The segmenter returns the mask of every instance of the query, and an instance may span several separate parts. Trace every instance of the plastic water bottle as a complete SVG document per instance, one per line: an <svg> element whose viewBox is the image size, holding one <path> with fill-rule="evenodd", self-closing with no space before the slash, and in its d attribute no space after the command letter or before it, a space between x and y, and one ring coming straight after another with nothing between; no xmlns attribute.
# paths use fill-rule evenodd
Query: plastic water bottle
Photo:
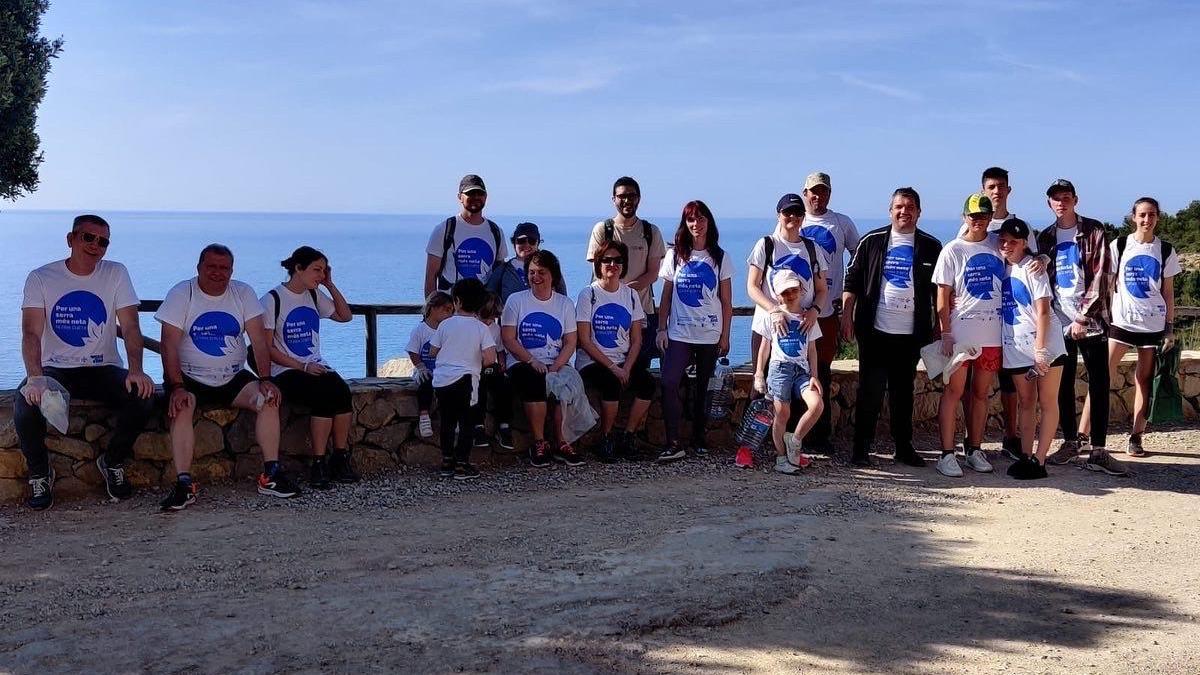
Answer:
<svg viewBox="0 0 1200 675"><path fill-rule="evenodd" d="M759 449L770 435L774 417L774 407L771 401L764 398L753 400L747 407L742 422L736 437L739 447L745 447L753 451Z"/></svg>
<svg viewBox="0 0 1200 675"><path fill-rule="evenodd" d="M1025 380L1031 382L1037 380L1041 375L1036 366L1030 368L1024 375Z"/></svg>
<svg viewBox="0 0 1200 675"><path fill-rule="evenodd" d="M707 391L707 415L710 420L720 421L728 418L732 401L733 379L733 370L727 358L721 358L716 365L712 376L709 381Z"/></svg>

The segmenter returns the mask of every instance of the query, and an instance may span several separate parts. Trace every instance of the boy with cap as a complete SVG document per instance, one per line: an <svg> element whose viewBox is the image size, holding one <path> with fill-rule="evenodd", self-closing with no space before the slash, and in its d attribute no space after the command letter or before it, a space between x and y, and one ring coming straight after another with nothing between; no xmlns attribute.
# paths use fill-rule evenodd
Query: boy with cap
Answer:
<svg viewBox="0 0 1200 675"><path fill-rule="evenodd" d="M427 263L422 297L427 297L435 290L448 291L458 279L471 278L486 281L496 261L506 259L507 252L502 231L496 223L484 217L483 211L487 198L487 192L483 181L478 175L468 174L461 179L458 191L458 198L461 208L459 214L447 218L432 231L427 244Z"/></svg>
<svg viewBox="0 0 1200 675"><path fill-rule="evenodd" d="M786 330L772 333L769 342L765 339L760 345L759 362L770 360L765 380L760 370L755 373L755 389L769 397L774 403L775 414L772 429L772 436L776 452L775 472L792 475L812 462L802 451L802 440L819 418L824 408L821 382L813 377L817 371L817 353L816 340L821 337L820 327L815 321L806 329L802 325L804 306L805 284L795 272L789 269L782 269L771 280L772 292L782 300L782 316ZM794 433L785 439L792 398L802 399L807 408L797 424Z"/></svg>

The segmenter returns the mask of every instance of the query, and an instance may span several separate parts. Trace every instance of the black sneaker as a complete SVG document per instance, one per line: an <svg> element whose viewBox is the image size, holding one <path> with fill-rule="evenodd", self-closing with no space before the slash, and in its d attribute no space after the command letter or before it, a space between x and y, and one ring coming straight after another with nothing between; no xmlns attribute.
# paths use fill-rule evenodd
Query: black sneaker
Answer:
<svg viewBox="0 0 1200 675"><path fill-rule="evenodd" d="M185 484L177 481L168 495L160 501L160 507L162 511L181 511L196 501L198 489L194 482Z"/></svg>
<svg viewBox="0 0 1200 675"><path fill-rule="evenodd" d="M53 503L53 485L55 478L54 470L50 467L48 476L36 477L31 477L28 481L31 487L31 495L27 501L27 506L34 510L45 510L51 507Z"/></svg>
<svg viewBox="0 0 1200 675"><path fill-rule="evenodd" d="M457 465L456 461L453 459L444 459L439 472L439 477L444 478L449 478L454 477Z"/></svg>
<svg viewBox="0 0 1200 675"><path fill-rule="evenodd" d="M1012 478L1021 479L1026 471L1028 463L1032 461L1036 463L1032 458L1022 454L1006 470L1006 474Z"/></svg>
<svg viewBox="0 0 1200 675"><path fill-rule="evenodd" d="M331 480L328 457L324 455L314 458L310 469L309 482L310 487L320 490L326 490L331 488Z"/></svg>
<svg viewBox="0 0 1200 675"><path fill-rule="evenodd" d="M594 451L599 461L606 464L616 462L617 456L616 443L611 433L604 435Z"/></svg>
<svg viewBox="0 0 1200 675"><path fill-rule="evenodd" d="M454 480L469 480L478 478L480 476L480 472L472 465L468 463L459 463L454 471L453 476Z"/></svg>
<svg viewBox="0 0 1200 675"><path fill-rule="evenodd" d="M331 478L334 482L346 484L356 483L360 481L362 477L353 469L351 450L340 451L334 450L329 462L329 470Z"/></svg>
<svg viewBox="0 0 1200 675"><path fill-rule="evenodd" d="M283 498L292 498L299 494L299 489L284 472L282 469L277 469L273 474L269 475L265 473L261 473L257 480L259 494Z"/></svg>
<svg viewBox="0 0 1200 675"><path fill-rule="evenodd" d="M584 464L583 459L570 443L561 442L553 454L553 459L572 467L580 466Z"/></svg>
<svg viewBox="0 0 1200 675"><path fill-rule="evenodd" d="M627 431L621 432L617 444L617 455L626 461L637 462L643 459L639 449L637 436L633 432Z"/></svg>
<svg viewBox="0 0 1200 675"><path fill-rule="evenodd" d="M549 444L544 440L540 440L535 442L529 448L529 456L530 464L534 467L540 468L547 467L551 465L549 454Z"/></svg>
<svg viewBox="0 0 1200 675"><path fill-rule="evenodd" d="M109 466L103 453L97 458L96 463L105 481L106 489L110 497L114 500L126 500L132 495L132 487L125 475L124 465Z"/></svg>
<svg viewBox="0 0 1200 675"><path fill-rule="evenodd" d="M500 447L507 450L511 450L515 449L511 427L502 426L497 433L498 443Z"/></svg>
<svg viewBox="0 0 1200 675"><path fill-rule="evenodd" d="M911 447L897 447L893 460L897 463L912 467L922 467L926 466L926 461L917 453L915 449Z"/></svg>
<svg viewBox="0 0 1200 675"><path fill-rule="evenodd" d="M1020 461L1024 456L1021 449L1021 442L1019 438L1015 437L1005 437L1002 442L1001 452L1005 457L1014 462Z"/></svg>
<svg viewBox="0 0 1200 675"><path fill-rule="evenodd" d="M664 463L678 460L686 457L686 451L680 446L678 442L671 442L668 446L664 447L655 460L660 463Z"/></svg>
<svg viewBox="0 0 1200 675"><path fill-rule="evenodd" d="M473 432L473 447L486 447L490 446L490 439L484 426L480 425L475 425Z"/></svg>
<svg viewBox="0 0 1200 675"><path fill-rule="evenodd" d="M874 466L869 453L864 450L856 450L852 452L850 460L851 465L856 467L865 468Z"/></svg>

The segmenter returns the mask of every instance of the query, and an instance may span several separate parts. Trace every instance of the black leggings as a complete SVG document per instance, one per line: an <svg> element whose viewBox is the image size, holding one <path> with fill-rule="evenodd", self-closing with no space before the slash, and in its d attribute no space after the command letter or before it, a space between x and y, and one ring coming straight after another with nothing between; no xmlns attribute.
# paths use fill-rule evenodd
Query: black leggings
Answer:
<svg viewBox="0 0 1200 675"><path fill-rule="evenodd" d="M312 417L331 419L336 416L353 412L351 392L347 384L336 371L329 370L319 375L308 374L299 369L289 369L273 378L283 395L284 401L293 404L298 404L308 407Z"/></svg>
<svg viewBox="0 0 1200 675"><path fill-rule="evenodd" d="M696 364L696 374L692 405L692 442L697 445L702 444L706 425L705 394L716 363L717 355L717 344L694 344L670 339L662 360L663 409L666 438L668 444L678 441L678 433L683 411L681 396L683 379L687 366L694 360Z"/></svg>
<svg viewBox="0 0 1200 675"><path fill-rule="evenodd" d="M488 399L492 398L493 418L497 425L510 423L512 415L512 397L511 384L503 373L497 372L485 371L481 376L479 387L477 404L473 409L473 422L475 426L483 426L488 406Z"/></svg>
<svg viewBox="0 0 1200 675"><path fill-rule="evenodd" d="M418 407L419 411L429 412L432 406L434 395L434 390L432 384L431 379L426 379L418 386L417 395Z"/></svg>
<svg viewBox="0 0 1200 675"><path fill-rule="evenodd" d="M1067 351L1058 398L1061 427L1064 439L1070 441L1076 439L1078 432L1078 420L1076 416L1075 384L1078 355L1082 354L1085 368L1088 374L1088 390L1090 398L1091 442L1094 447L1106 447L1109 416L1109 394L1110 376L1108 368L1108 350L1107 339L1102 336L1090 337L1076 341L1067 335L1065 342Z"/></svg>
<svg viewBox="0 0 1200 675"><path fill-rule="evenodd" d="M593 362L585 366L580 373L582 378L587 385L599 391L601 401L612 402L619 401L623 390L622 384L615 374L609 369L597 362ZM637 362L631 372L628 387L634 394L635 398L643 400L652 400L654 392L655 384L647 369Z"/></svg>
<svg viewBox="0 0 1200 675"><path fill-rule="evenodd" d="M440 434L442 454L445 461L468 462L473 440L471 422L471 408L472 376L465 375L449 385L435 388L441 421Z"/></svg>

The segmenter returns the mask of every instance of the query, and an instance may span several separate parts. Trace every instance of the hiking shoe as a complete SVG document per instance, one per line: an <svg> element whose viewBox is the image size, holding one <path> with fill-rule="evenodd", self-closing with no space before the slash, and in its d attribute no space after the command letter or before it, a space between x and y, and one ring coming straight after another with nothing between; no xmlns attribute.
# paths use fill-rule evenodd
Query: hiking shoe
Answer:
<svg viewBox="0 0 1200 675"><path fill-rule="evenodd" d="M926 461L917 453L915 449L910 446L902 448L898 447L895 452L894 457L894 461L907 466L919 468L926 466Z"/></svg>
<svg viewBox="0 0 1200 675"><path fill-rule="evenodd" d="M511 428L507 426L501 426L497 433L498 443L501 448L508 450L513 450L515 447Z"/></svg>
<svg viewBox="0 0 1200 675"><path fill-rule="evenodd" d="M1149 455L1143 448L1140 434L1130 436L1125 453L1133 457L1145 457Z"/></svg>
<svg viewBox="0 0 1200 675"><path fill-rule="evenodd" d="M691 449L695 455L699 457L705 457L710 453L709 449L703 446L695 446Z"/></svg>
<svg viewBox="0 0 1200 675"><path fill-rule="evenodd" d="M1016 462L1021 460L1024 456L1021 449L1021 440L1017 437L1005 437L1002 442L1001 454L1010 460Z"/></svg>
<svg viewBox="0 0 1200 675"><path fill-rule="evenodd" d="M741 468L753 468L754 466L753 454L751 450L748 446L742 446L738 448L735 457L735 466Z"/></svg>
<svg viewBox="0 0 1200 675"><path fill-rule="evenodd" d="M571 444L564 441L560 443L557 449L553 454L553 459L572 467L584 465L584 461Z"/></svg>
<svg viewBox="0 0 1200 675"><path fill-rule="evenodd" d="M315 458L310 468L309 483L310 487L320 490L326 490L331 488L331 479L328 458L323 455Z"/></svg>
<svg viewBox="0 0 1200 675"><path fill-rule="evenodd" d="M490 439L484 426L480 425L475 425L473 433L473 447L488 447L490 444Z"/></svg>
<svg viewBox="0 0 1200 675"><path fill-rule="evenodd" d="M418 425L419 435L423 438L431 438L433 435L433 431L431 419L428 413L422 413L419 417Z"/></svg>
<svg viewBox="0 0 1200 675"><path fill-rule="evenodd" d="M775 460L774 469L775 472L787 475L794 475L800 473L801 468L789 460L789 458L785 456L777 456Z"/></svg>
<svg viewBox="0 0 1200 675"><path fill-rule="evenodd" d="M1102 472L1114 476L1127 476L1129 472L1125 465L1112 457L1105 448L1093 448L1084 464L1084 468L1093 471Z"/></svg>
<svg viewBox="0 0 1200 675"><path fill-rule="evenodd" d="M96 463L105 481L106 490L111 498L115 501L128 499L132 494L132 487L127 479L123 465L109 466L103 453L97 458Z"/></svg>
<svg viewBox="0 0 1200 675"><path fill-rule="evenodd" d="M873 463L869 454L863 450L856 450L852 452L850 460L851 465L856 467L865 468L873 466ZM924 463L922 459L922 466Z"/></svg>
<svg viewBox="0 0 1200 675"><path fill-rule="evenodd" d="M53 485L55 477L53 468L49 468L49 475L38 477L31 477L28 481L31 487L31 495L27 501L27 506L34 510L44 510L50 508L53 503Z"/></svg>
<svg viewBox="0 0 1200 675"><path fill-rule="evenodd" d="M480 476L480 472L472 464L463 462L457 465L453 473L454 480L469 480L478 478Z"/></svg>
<svg viewBox="0 0 1200 675"><path fill-rule="evenodd" d="M198 490L196 484L192 482L186 484L177 481L168 495L160 501L160 509L163 511L181 511L196 501Z"/></svg>
<svg viewBox="0 0 1200 675"><path fill-rule="evenodd" d="M619 435L616 447L617 455L624 460L634 462L642 460L638 447L636 437L633 432L626 430Z"/></svg>
<svg viewBox="0 0 1200 675"><path fill-rule="evenodd" d="M983 450L977 447L967 449L966 456L966 463L972 470L982 473L989 473L993 471L993 466L989 463Z"/></svg>
<svg viewBox="0 0 1200 675"><path fill-rule="evenodd" d="M1085 454L1090 453L1093 448L1088 435L1083 433L1077 433L1077 446L1078 444L1080 454Z"/></svg>
<svg viewBox="0 0 1200 675"><path fill-rule="evenodd" d="M1080 454L1078 441L1063 441L1059 448L1053 453L1047 457L1047 463L1054 465L1064 465L1069 463L1074 460Z"/></svg>
<svg viewBox="0 0 1200 675"><path fill-rule="evenodd" d="M603 463L612 463L616 461L616 443L611 433L604 435L594 451L598 459Z"/></svg>
<svg viewBox="0 0 1200 675"><path fill-rule="evenodd" d="M953 452L949 452L943 454L936 464L936 470L944 476L957 478L963 476L963 472Z"/></svg>
<svg viewBox="0 0 1200 675"><path fill-rule="evenodd" d="M352 464L351 453L349 450L343 451L334 450L329 463L329 470L331 478L334 482L345 484L356 483L360 481L361 477L354 469Z"/></svg>
<svg viewBox="0 0 1200 675"><path fill-rule="evenodd" d="M549 456L549 444L544 440L539 440L529 447L529 458L531 466L540 468L550 466L551 462Z"/></svg>
<svg viewBox="0 0 1200 675"><path fill-rule="evenodd" d="M457 462L453 459L444 459L439 472L439 476L442 478L450 478L455 476Z"/></svg>
<svg viewBox="0 0 1200 675"><path fill-rule="evenodd" d="M655 462L664 463L678 460L686 457L686 453L682 447L676 442L672 442L668 446L664 447L657 457Z"/></svg>
<svg viewBox="0 0 1200 675"><path fill-rule="evenodd" d="M271 475L262 472L257 479L258 490L259 494L283 498L291 498L299 494L299 490L295 484L285 474L282 469L278 469Z"/></svg>

